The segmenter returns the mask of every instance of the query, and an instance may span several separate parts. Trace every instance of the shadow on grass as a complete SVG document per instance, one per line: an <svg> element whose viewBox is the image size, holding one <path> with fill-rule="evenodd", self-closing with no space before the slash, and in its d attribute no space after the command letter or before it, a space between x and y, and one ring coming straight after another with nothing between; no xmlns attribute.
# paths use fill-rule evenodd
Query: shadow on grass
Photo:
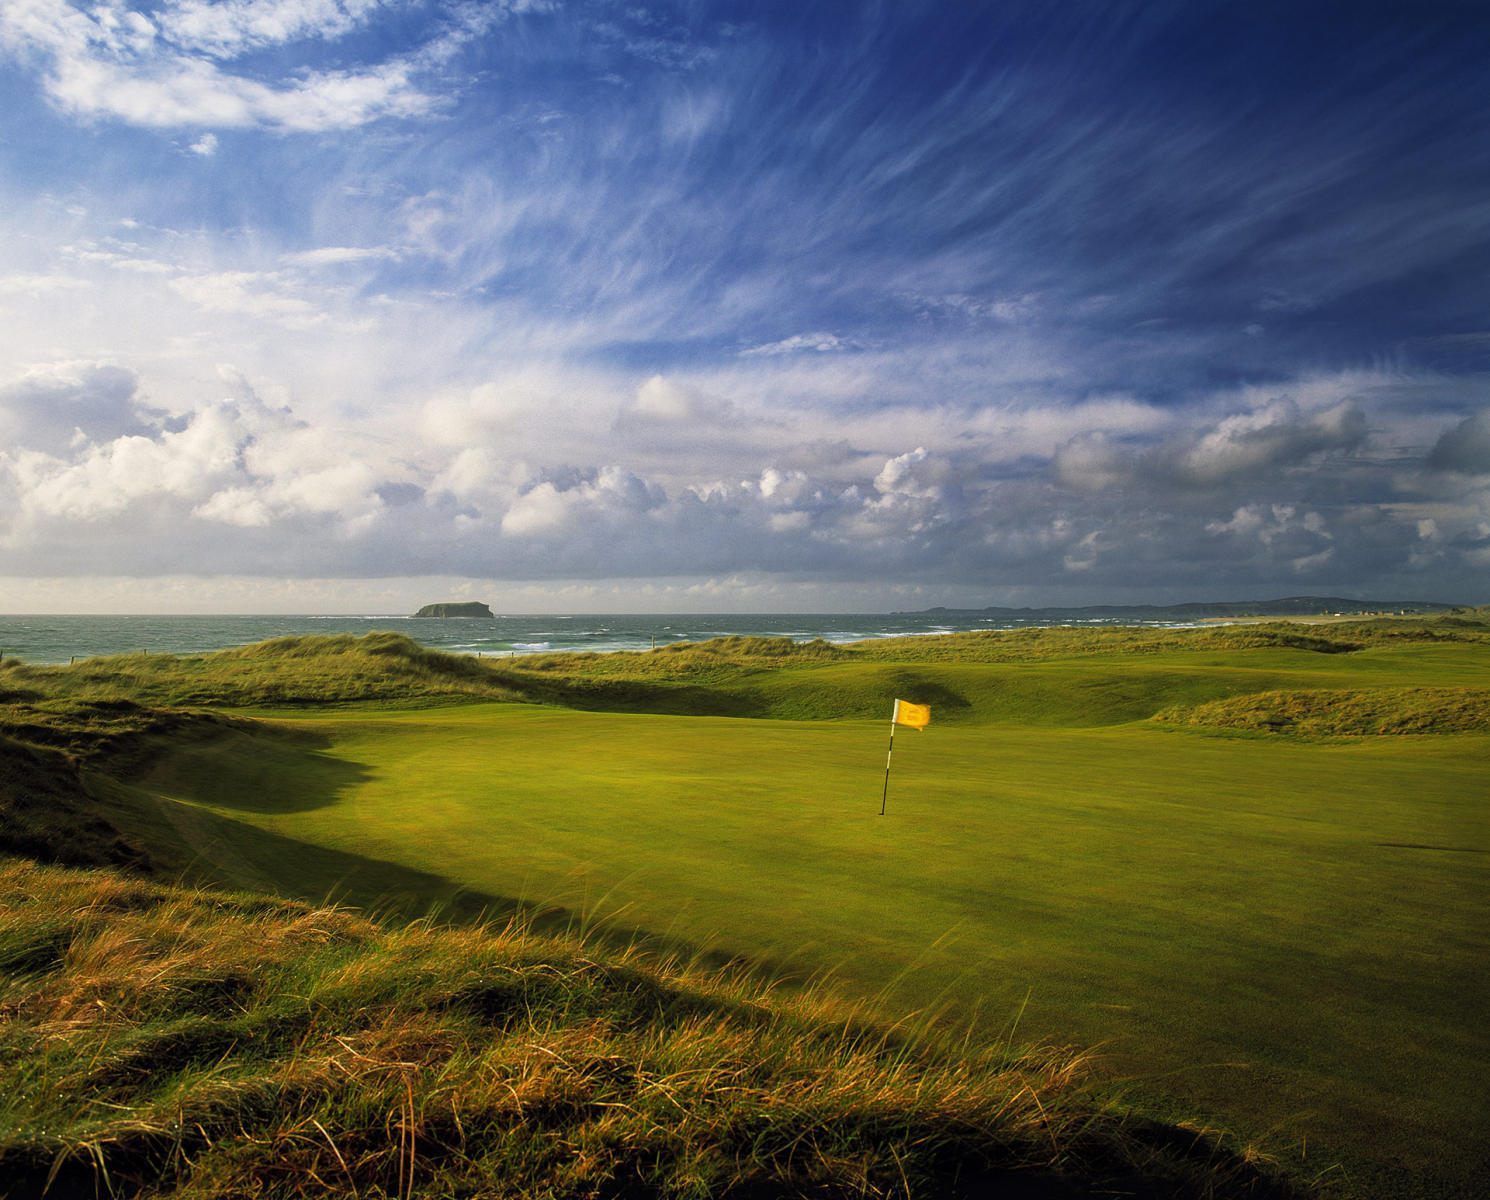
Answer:
<svg viewBox="0 0 1490 1200"><path fill-rule="evenodd" d="M444 924L521 924L539 933L581 936L586 942L614 950L637 949L710 967L744 970L761 978L789 984L807 985L818 972L781 959L747 958L721 948L701 946L681 938L627 925L617 919L469 888L449 878L396 863L303 842L185 802L155 798L162 814L173 828L175 846L157 851L165 866L179 871L189 883L256 891L315 904L343 905L368 912L380 920L404 921L429 918ZM160 831L140 830L153 849L159 847ZM132 810L141 802L137 793L122 803ZM118 812L122 799L116 796L111 808Z"/></svg>
<svg viewBox="0 0 1490 1200"><path fill-rule="evenodd" d="M108 865L141 872L150 870L150 856L124 838L119 829L102 815L84 783L76 762L61 750L19 742L0 731L0 851L66 866Z"/></svg>
<svg viewBox="0 0 1490 1200"><path fill-rule="evenodd" d="M1384 848L1394 848L1420 850L1451 853L1490 854L1490 850L1472 847L1462 847L1409 843L1387 842L1376 842L1376 846Z"/></svg>
<svg viewBox="0 0 1490 1200"><path fill-rule="evenodd" d="M888 717L890 706L896 698L931 706L943 721L949 713L960 713L973 707L964 696L933 676L920 672L901 669L890 672L888 693L882 697L875 712L865 715Z"/></svg>
<svg viewBox="0 0 1490 1200"><path fill-rule="evenodd" d="M544 675L534 672L514 671L503 674L505 684L528 701L583 711L670 715L759 718L771 715L767 697L721 685L570 675Z"/></svg>
<svg viewBox="0 0 1490 1200"><path fill-rule="evenodd" d="M1191 1144L1176 1148L1167 1132L1152 1138L1148 1129L1128 1129L1128 1150L1166 1162L1168 1176L1150 1177L1104 1145L1074 1173L1056 1167L986 1168L949 1156L941 1177L922 1187L906 1187L907 1200L1156 1200L1307 1200L1309 1193L1228 1155L1219 1160L1202 1145ZM120 1200L157 1193L148 1180L190 1181L179 1165L182 1155L199 1153L210 1144L200 1128L170 1136L142 1129L111 1139L106 1153L102 1145L60 1149L52 1146L8 1146L0 1157L6 1170L7 1200L95 1200L104 1195ZM627 1157L602 1186L587 1194L602 1200L666 1200L678 1191L647 1178L648 1163ZM792 1179L741 1178L727 1192L737 1200L798 1200L807 1195L836 1200L867 1194L859 1189L804 1187ZM447 1194L415 1185L410 1195ZM339 1196L347 1193L329 1187L310 1196ZM1210 1173L1221 1176L1216 1186L1205 1181ZM942 1131L928 1127L924 1136L937 1137ZM886 1132L905 1134L899 1123Z"/></svg>
<svg viewBox="0 0 1490 1200"><path fill-rule="evenodd" d="M332 738L317 732L272 721L239 718L192 730L188 737L177 729L151 738L136 750L126 770L110 772L133 784L162 795L262 815L301 813L334 805L345 794L370 778L370 772L361 764L331 753Z"/></svg>

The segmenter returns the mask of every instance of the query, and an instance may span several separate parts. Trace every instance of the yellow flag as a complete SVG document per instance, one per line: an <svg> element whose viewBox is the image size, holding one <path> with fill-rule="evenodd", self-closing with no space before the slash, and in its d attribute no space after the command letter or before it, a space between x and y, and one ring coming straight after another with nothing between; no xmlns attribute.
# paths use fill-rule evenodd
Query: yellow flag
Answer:
<svg viewBox="0 0 1490 1200"><path fill-rule="evenodd" d="M895 699L892 723L908 726L920 730L927 726L930 721L930 707Z"/></svg>

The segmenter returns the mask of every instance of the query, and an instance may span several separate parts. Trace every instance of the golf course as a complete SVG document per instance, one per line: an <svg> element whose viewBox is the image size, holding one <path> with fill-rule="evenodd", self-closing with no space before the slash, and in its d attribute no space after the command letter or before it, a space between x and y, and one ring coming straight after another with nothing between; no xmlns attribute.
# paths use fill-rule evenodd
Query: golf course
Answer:
<svg viewBox="0 0 1490 1200"><path fill-rule="evenodd" d="M431 653L400 637L293 639L191 658L133 655L52 668L0 663L0 734L71 754L99 811L127 842L191 879L228 889L461 922L517 914L626 954L679 954L744 970L778 991L839 997L860 1021L966 1047L1072 1046L1084 1054L1103 1102L1251 1147L1298 1187L1340 1197L1473 1197L1489 1176L1490 820L1490 625L1483 610L1448 618L1181 630L1030 630L836 645L736 638L641 653L474 660ZM931 726L894 733L889 718L895 698L931 706Z"/></svg>

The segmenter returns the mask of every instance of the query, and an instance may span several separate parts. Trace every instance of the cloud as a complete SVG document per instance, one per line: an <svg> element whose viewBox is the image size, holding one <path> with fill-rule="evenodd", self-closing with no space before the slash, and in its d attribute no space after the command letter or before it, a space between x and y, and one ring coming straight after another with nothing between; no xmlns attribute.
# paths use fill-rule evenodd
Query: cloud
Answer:
<svg viewBox="0 0 1490 1200"><path fill-rule="evenodd" d="M1318 512L1308 512L1301 515L1293 505L1247 505L1236 509L1229 520L1208 522L1205 528L1208 533L1235 535L1244 539L1254 539L1266 547L1281 536L1294 531L1301 531L1328 539L1331 535L1326 531L1323 519Z"/></svg>
<svg viewBox="0 0 1490 1200"><path fill-rule="evenodd" d="M88 446L75 457L23 455L17 471L24 488L26 514L86 523L120 513L144 498L171 497L193 501L209 496L215 482L232 471L240 449L231 433L231 423L215 410L207 410L179 432L165 432L155 436L129 435Z"/></svg>
<svg viewBox="0 0 1490 1200"><path fill-rule="evenodd" d="M1179 478L1198 486L1208 486L1244 476L1256 476L1281 467L1298 464L1314 455L1335 451L1347 451L1360 445L1366 437L1366 422L1357 405L1348 400L1318 415L1304 415L1295 401L1284 397L1253 411L1226 416L1178 454L1174 465Z"/></svg>
<svg viewBox="0 0 1490 1200"><path fill-rule="evenodd" d="M523 538L573 532L583 525L594 535L595 530L636 515L648 513L666 502L666 496L661 490L622 468L610 466L599 469L594 476L562 488L549 481L541 482L521 495L501 519L502 533Z"/></svg>
<svg viewBox="0 0 1490 1200"><path fill-rule="evenodd" d="M327 39L343 36L365 22L383 0L174 0L170 0L156 17L173 42L184 48L206 51L216 57L234 57L248 50L310 38Z"/></svg>
<svg viewBox="0 0 1490 1200"><path fill-rule="evenodd" d="M852 341L827 332L797 334L779 341L753 347L739 352L741 357L776 356L808 351L822 353L847 351L857 347Z"/></svg>
<svg viewBox="0 0 1490 1200"><path fill-rule="evenodd" d="M311 269L393 259L398 258L398 251L388 247L368 247L326 246L284 255L281 260L287 265Z"/></svg>
<svg viewBox="0 0 1490 1200"><path fill-rule="evenodd" d="M0 6L0 361L16 365L0 385L0 571L48 573L206 569L248 574L691 580L724 597L727 580L862 581L883 571L932 589L1207 590L1278 580L1465 579L1490 534L1479 335L1471 333L1485 201L1465 180L1485 153L1470 92L1447 34L1419 32L1413 56L1383 54L1389 23L1324 43L1296 27L1309 86L1283 79L1267 24L1162 10L1130 23L994 5L880 9L847 23L800 5L733 26L713 4L664 8L306 0L17 0Z"/></svg>
<svg viewBox="0 0 1490 1200"><path fill-rule="evenodd" d="M1430 469L1468 474L1490 474L1490 409L1484 409L1470 416L1441 436L1427 456Z"/></svg>
<svg viewBox="0 0 1490 1200"><path fill-rule="evenodd" d="M1393 520L1295 499L1272 499L1246 472L1230 478L1222 500L1185 510L1144 504L1140 493L1101 493L1077 503L1036 476L989 474L982 455L917 447L876 457L822 458L826 470L771 461L750 476L711 478L696 464L689 484L664 482L624 463L565 467L533 440L385 444L349 427L311 425L291 412L242 395L200 407L184 424L70 445L56 453L0 454L0 490L15 500L5 539L10 570L74 563L128 570L175 560L277 574L302 571L363 576L395 571L533 578L677 577L726 569L826 580L861 577L866 559L906 580L941 579L947 588L1014 573L1052 588L1069 579L1108 588L1138 587L1159 568L1178 586L1237 587L1281 571L1299 581L1350 574L1392 552L1405 564L1424 550L1423 521L1433 521L1432 552L1454 561L1477 544L1458 540L1486 517L1475 507L1404 508Z"/></svg>
<svg viewBox="0 0 1490 1200"><path fill-rule="evenodd" d="M142 432L148 427L142 417L143 406L137 398L137 379L131 370L112 364L63 362L32 370L0 387L0 446L16 451L24 449L61 454L76 443Z"/></svg>
<svg viewBox="0 0 1490 1200"><path fill-rule="evenodd" d="M93 527L117 537L111 520L137 512L151 519L129 540L139 545L154 541L168 528L184 547L200 541L214 524L245 528L290 527L303 518L331 518L338 529L352 528L383 506L376 489L380 473L362 456L347 454L347 438L310 427L285 410L272 409L251 397L206 404L175 430L158 425L143 432L91 439L80 435L55 452L28 450L3 455L18 496L11 536L69 537Z"/></svg>
<svg viewBox="0 0 1490 1200"><path fill-rule="evenodd" d="M3 415L27 414L28 446L0 442L6 571L170 570L173 559L235 573L379 575L389 571L516 578L678 577L735 571L813 580L863 578L866 560L902 579L972 588L978 579L1023 579L1028 587L1143 588L1159 577L1206 590L1272 577L1295 583L1368 574L1369 564L1429 562L1438 574L1462 569L1490 512L1480 494L1446 470L1415 475L1457 404L1457 384L1429 375L1353 371L1191 394L1180 404L1121 389L1003 374L1003 344L955 332L850 354L803 352L741 358L734 342L686 367L639 369L592 351L608 325L584 311L541 322L522 304L400 289L397 271L429 262L346 225L307 248L272 243L229 255L182 233L117 224L107 237L76 227L56 259L21 263L31 275L68 270L88 286L57 293L52 339L74 336L78 293L115 315L113 376L66 357L33 368ZM1398 494L1401 510L1391 515L1357 501L1367 487ZM1418 523L1431 517L1437 533L1425 543Z"/></svg>
<svg viewBox="0 0 1490 1200"><path fill-rule="evenodd" d="M0 295L36 296L89 289L91 285L87 280L64 274L16 274L0 276Z"/></svg>
<svg viewBox="0 0 1490 1200"><path fill-rule="evenodd" d="M625 411L630 417L650 423L666 423L708 421L714 422L728 415L728 407L716 399L705 395L701 390L684 385L660 375L652 375L638 387L633 401Z"/></svg>
<svg viewBox="0 0 1490 1200"><path fill-rule="evenodd" d="M1129 485L1136 479L1137 465L1134 457L1119 445L1105 432L1100 430L1077 436L1060 447L1051 460L1052 477L1062 486L1085 492L1100 492Z"/></svg>
<svg viewBox="0 0 1490 1200"><path fill-rule="evenodd" d="M619 438L631 444L664 441L675 450L680 442L697 445L711 442L722 451L728 443L750 438L759 432L745 428L744 416L732 402L691 382L654 374L641 383L616 416L612 430Z"/></svg>
<svg viewBox="0 0 1490 1200"><path fill-rule="evenodd" d="M927 475L934 473L930 456L925 448L918 446L913 450L888 460L873 481L874 488L884 496L901 496L918 499L928 498L936 494L937 486L927 481Z"/></svg>
<svg viewBox="0 0 1490 1200"><path fill-rule="evenodd" d="M1278 291L1269 291L1257 300L1255 306L1258 311L1268 313L1281 313L1295 315L1313 311L1318 307L1318 303L1310 297L1293 295Z"/></svg>
<svg viewBox="0 0 1490 1200"><path fill-rule="evenodd" d="M329 321L326 311L307 297L294 294L282 277L266 272L239 271L181 276L171 281L172 288L183 297L201 308L265 319L296 328L310 328Z"/></svg>
<svg viewBox="0 0 1490 1200"><path fill-rule="evenodd" d="M484 20L452 23L421 47L354 68L316 68L307 61L286 67L280 76L260 79L247 61L231 66L257 51L314 45L362 30L385 8L378 0L219 0L175 0L147 13L113 2L82 10L63 0L26 0L0 8L0 47L46 63L43 85L53 102L64 111L82 118L106 117L145 127L273 128L294 133L352 128L382 118L425 117L445 103L439 91L423 89L414 78L450 56L458 46L505 13L505 6L491 5ZM211 155L217 140L209 132L192 145L193 153Z"/></svg>
<svg viewBox="0 0 1490 1200"><path fill-rule="evenodd" d="M1369 428L1357 401L1344 400L1321 412L1306 413L1292 396L1275 396L1247 409L1229 413L1195 430L1172 430L1164 440L1144 442L1130 437L1123 443L1101 430L1075 436L1057 450L1051 461L1051 475L1060 485L1088 493L1131 487L1216 488L1251 479L1261 479L1326 456L1346 455L1364 446Z"/></svg>

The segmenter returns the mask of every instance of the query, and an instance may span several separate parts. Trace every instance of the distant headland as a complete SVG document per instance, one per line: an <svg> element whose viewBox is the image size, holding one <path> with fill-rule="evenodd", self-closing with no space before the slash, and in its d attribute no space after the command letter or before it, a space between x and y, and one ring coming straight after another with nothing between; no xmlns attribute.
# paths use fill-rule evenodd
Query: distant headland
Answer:
<svg viewBox="0 0 1490 1200"><path fill-rule="evenodd" d="M445 602L425 605L412 615L417 618L476 618L495 619L495 615L484 602Z"/></svg>
<svg viewBox="0 0 1490 1200"><path fill-rule="evenodd" d="M899 616L930 616L940 614L963 616L978 614L993 619L1044 623L1062 620L1113 621L1127 619L1147 621L1189 621L1257 617L1427 614L1447 612L1459 606L1435 601L1368 601L1326 596L1298 596L1279 599L1161 605L1020 608L990 607L975 609L937 607L916 612L891 614Z"/></svg>

